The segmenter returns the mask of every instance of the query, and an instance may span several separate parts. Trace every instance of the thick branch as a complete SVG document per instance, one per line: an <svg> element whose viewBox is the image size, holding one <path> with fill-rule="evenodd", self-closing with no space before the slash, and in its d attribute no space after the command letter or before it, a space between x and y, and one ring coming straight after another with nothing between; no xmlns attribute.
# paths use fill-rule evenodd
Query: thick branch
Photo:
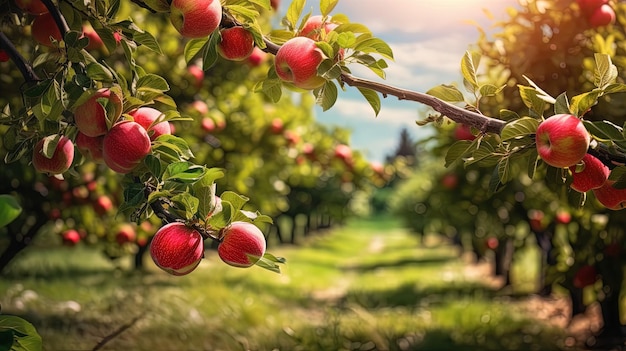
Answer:
<svg viewBox="0 0 626 351"><path fill-rule="evenodd" d="M26 60L17 50L13 44L7 36L2 32L0 32L0 48L4 50L8 54L11 59L16 65L20 71L27 83L31 83L39 81L40 79L34 71L32 67Z"/></svg>
<svg viewBox="0 0 626 351"><path fill-rule="evenodd" d="M458 123L462 123L476 128L483 133L494 133L499 134L507 122L493 118L471 111L462 108L443 101L437 98L427 94L399 88L377 82L355 77L345 72L341 76L341 80L349 86L367 88L379 92L385 97L389 95L397 97L400 100L406 100L418 102L429 106L436 111Z"/></svg>
<svg viewBox="0 0 626 351"><path fill-rule="evenodd" d="M63 37L64 37L66 33L70 31L70 29L65 19L58 9L51 0L41 0L48 10L52 16Z"/></svg>

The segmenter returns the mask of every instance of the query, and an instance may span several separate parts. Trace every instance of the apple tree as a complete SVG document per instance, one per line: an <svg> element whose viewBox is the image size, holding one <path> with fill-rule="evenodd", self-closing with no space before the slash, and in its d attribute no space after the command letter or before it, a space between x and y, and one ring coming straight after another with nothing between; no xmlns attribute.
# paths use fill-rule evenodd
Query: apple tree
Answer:
<svg viewBox="0 0 626 351"><path fill-rule="evenodd" d="M538 182L556 194L550 204L536 203L546 212L560 206L572 206L578 219L555 228L554 239L562 248L556 268L567 277L575 265L595 265L603 280L589 279L590 268L570 279L576 288L597 286L597 295L603 302L605 326L618 329L622 266L596 255L595 249L614 239L622 249L623 231L612 212L621 210L624 199L624 128L592 112L605 104L619 109L618 97L626 91L620 67L619 30L609 31L613 18L602 3L602 15L582 15L587 5L563 1L526 1L527 7L512 20L511 31L520 26L531 26L524 50L513 50L501 42L480 41L481 51L469 52L460 60L465 89L448 85L437 86L424 94L353 76L351 65L364 65L384 80L388 60L394 60L391 48L364 25L350 22L347 15L332 13L337 1L321 0L318 13L304 13L305 0L290 2L280 28L268 28L262 14L273 9L270 0L150 0L85 2L40 0L46 10L28 8L29 1L0 1L4 15L0 47L20 74L19 88L7 96L1 119L6 164L18 164L5 192L43 205L49 188L38 186L43 178L81 179L84 167L101 167L115 175L122 193L118 208L119 215L134 223L152 222L161 225L149 250L156 264L171 274L189 274L198 264L204 240L227 246L229 236L244 232L245 240L257 249L231 256L240 247L228 245L222 256L229 265L248 266L252 263L276 271L283 260L267 253L257 231L272 219L249 206L258 194L240 195L241 184L254 178L239 175L230 189L218 193L219 182L234 173L262 170L265 163L242 155L255 153L253 142L220 167L196 158L196 145L177 135L177 127L197 128L202 123L181 112L184 105L201 99L176 100L179 89L207 88L197 78L208 74L221 58L237 60L252 54L250 34L255 47L271 55L263 73L253 77L254 89L225 96L219 85L210 88L212 108L240 120L242 132L248 125L248 133L221 139L223 150L209 152L227 154L230 146L256 139L255 121L265 115L251 109L237 110L252 95L271 106L300 93L327 110L334 106L339 92L356 88L370 104L374 116L382 109L382 98L395 97L430 106L434 112L417 124L446 124L448 120L470 127L474 138L445 145L445 164L481 169L474 179L483 191L482 204L500 204L496 217L486 209L483 231L495 227L503 237L516 233L518 205L510 200L510 194L532 195ZM275 190L289 186L319 190L311 181L340 173L342 182L329 181L320 187L332 195L346 193L325 208L344 208L349 190L360 183L367 166L337 148L345 139L332 145L324 138L325 150L333 150L330 173L325 162L318 163L319 174L295 161L284 178L270 179ZM609 169L599 187L582 192L569 189L575 177L587 177L586 154L594 157ZM175 28L184 45L176 62L165 55L146 61L144 53L179 49L176 43L166 47L158 34L162 27ZM89 21L109 54L119 50L120 61L92 54L85 23ZM552 51L537 53L530 49L520 73L500 57L514 56L538 44L536 37ZM186 66L194 84L177 85L182 77L167 79L159 67ZM576 18L609 27L591 32L567 32L567 22ZM36 228L47 209L41 205L26 227L18 228L21 238L33 238L28 228ZM156 108L161 114L143 125L137 111L142 108ZM564 69L580 70L580 74L552 73L546 59ZM610 3L616 21L622 20L623 5ZM581 56L580 62L560 60L552 52L562 50L562 57ZM487 58L485 74L479 64L481 56ZM544 71L535 75L523 73L534 68ZM567 45L563 48L553 41L562 38ZM297 154L298 148L287 148L287 154ZM481 209L468 205L467 210L479 213ZM218 129L222 118L211 119ZM583 89L569 91L570 84ZM591 47L581 38L591 38ZM567 236L575 231L586 235ZM570 147L585 152L572 153ZM216 139L205 136L208 144ZM232 36L234 43L223 42Z"/></svg>

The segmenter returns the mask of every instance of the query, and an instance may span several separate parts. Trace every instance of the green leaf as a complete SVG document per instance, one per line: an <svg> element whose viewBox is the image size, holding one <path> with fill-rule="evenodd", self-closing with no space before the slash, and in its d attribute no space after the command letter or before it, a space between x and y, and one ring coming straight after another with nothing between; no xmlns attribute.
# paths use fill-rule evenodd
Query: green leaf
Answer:
<svg viewBox="0 0 626 351"><path fill-rule="evenodd" d="M320 3L320 10L323 17L328 16L333 10L335 8L339 1L337 0L321 0Z"/></svg>
<svg viewBox="0 0 626 351"><path fill-rule="evenodd" d="M616 125L609 121L603 120L605 121L583 121L585 127L595 138L606 141L620 141L625 140L624 131L622 127Z"/></svg>
<svg viewBox="0 0 626 351"><path fill-rule="evenodd" d="M372 38L374 37L358 42L353 49L357 51L368 53L376 53L393 60L393 53L391 49L387 43L382 40L378 38Z"/></svg>
<svg viewBox="0 0 626 351"><path fill-rule="evenodd" d="M567 96L568 95L564 92L558 96L557 97L554 104L554 108L555 114L571 114L569 102Z"/></svg>
<svg viewBox="0 0 626 351"><path fill-rule="evenodd" d="M194 194L199 200L198 213L199 218L204 219L215 209L216 203L216 187L215 180L222 177L224 174L222 170L214 168L210 169L196 182L192 186Z"/></svg>
<svg viewBox="0 0 626 351"><path fill-rule="evenodd" d="M89 63L86 68L86 73L88 77L94 80L104 82L110 82L113 80L113 76L109 70L104 66L98 63Z"/></svg>
<svg viewBox="0 0 626 351"><path fill-rule="evenodd" d="M480 57L476 54L466 51L462 59L461 64L461 71L465 81L467 81L474 89L471 91L478 89L478 80L476 72L478 65Z"/></svg>
<svg viewBox="0 0 626 351"><path fill-rule="evenodd" d="M511 180L511 171L510 167L509 158L505 157L506 158L502 158L498 164L497 171L498 169L498 175L499 179L502 184L505 184Z"/></svg>
<svg viewBox="0 0 626 351"><path fill-rule="evenodd" d="M277 264L277 263L269 259L264 256L259 259L255 264L256 265L260 267L271 271L277 273L281 273L280 268Z"/></svg>
<svg viewBox="0 0 626 351"><path fill-rule="evenodd" d="M0 228L4 227L16 219L21 213L22 209L15 197L3 193L0 197Z"/></svg>
<svg viewBox="0 0 626 351"><path fill-rule="evenodd" d="M234 211L230 202L222 200L222 210L214 214L208 218L207 223L207 227L215 229L223 228L232 222L232 219L235 211Z"/></svg>
<svg viewBox="0 0 626 351"><path fill-rule="evenodd" d="M133 35L133 40L149 49L150 50L160 55L164 54L163 53L156 39L153 35L148 32L142 32L136 31Z"/></svg>
<svg viewBox="0 0 626 351"><path fill-rule="evenodd" d="M614 83L618 75L618 71L616 66L612 62L610 56L606 54L596 53L594 56L596 67L594 74L594 85L599 88L603 89L610 84Z"/></svg>
<svg viewBox="0 0 626 351"><path fill-rule="evenodd" d="M532 113L536 114L537 117L542 117L546 107L546 101L539 97L537 90L531 87L520 85L518 85L519 92L522 99L525 105L529 108Z"/></svg>
<svg viewBox="0 0 626 351"><path fill-rule="evenodd" d="M143 162L151 173L153 175L154 175L157 179L161 177L161 170L162 172L161 164L160 160L152 154L149 154L144 157Z"/></svg>
<svg viewBox="0 0 626 351"><path fill-rule="evenodd" d="M217 61L219 57L217 50L217 46L222 38L217 30L210 34L208 41L205 46L203 58L202 63L202 67L204 71L212 67Z"/></svg>
<svg viewBox="0 0 626 351"><path fill-rule="evenodd" d="M177 181L185 183L191 183L197 181L203 177L206 171L205 167L198 165L194 165L190 163L186 162L176 162L168 165L163 175L163 180Z"/></svg>
<svg viewBox="0 0 626 351"><path fill-rule="evenodd" d="M610 84L603 89L604 93L607 94L618 93L622 93L626 92L626 84L620 83L616 83L614 84Z"/></svg>
<svg viewBox="0 0 626 351"><path fill-rule="evenodd" d="M0 331L4 332L8 330L12 331L13 337L13 341L11 350L28 351L41 351L43 346L41 337L33 325L29 322L20 317L8 315L0 315Z"/></svg>
<svg viewBox="0 0 626 351"><path fill-rule="evenodd" d="M377 91L368 88L364 88L358 87L359 92L363 95L369 104L373 109L375 113L377 117L379 113L381 108L381 101Z"/></svg>
<svg viewBox="0 0 626 351"><path fill-rule="evenodd" d="M595 90L594 91L583 93L575 96L571 99L570 106L571 113L579 117L583 116L587 112L591 109L591 107L597 104L598 98L602 93L601 91Z"/></svg>
<svg viewBox="0 0 626 351"><path fill-rule="evenodd" d="M500 134L503 141L520 138L525 136L530 135L535 133L540 121L534 118L528 117L525 117L512 121L506 124Z"/></svg>
<svg viewBox="0 0 626 351"><path fill-rule="evenodd" d="M169 199L175 204L177 209L182 211L178 211L183 213L186 220L191 220L195 215L198 210L199 203L199 199L186 192L175 195Z"/></svg>
<svg viewBox="0 0 626 351"><path fill-rule="evenodd" d="M430 89L425 93L432 96L433 96L444 101L452 103L463 102L465 101L463 94L459 89L454 86L443 84Z"/></svg>
<svg viewBox="0 0 626 351"><path fill-rule="evenodd" d="M543 90L527 76L523 76L534 89L535 89L537 97L550 104L553 104L557 101L553 97Z"/></svg>
<svg viewBox="0 0 626 351"><path fill-rule="evenodd" d="M154 142L153 149L157 148L164 148L169 149L173 151L182 159L188 159L193 158L193 154L189 146L186 141L182 138L172 135L165 135L165 134L158 137Z"/></svg>
<svg viewBox="0 0 626 351"><path fill-rule="evenodd" d="M166 80L162 77L155 74L146 74L138 79L136 84L137 86L137 90L140 91L145 88L149 88L149 89L157 91L162 92L168 91L170 89L169 85Z"/></svg>
<svg viewBox="0 0 626 351"><path fill-rule="evenodd" d="M292 0L283 20L283 23L287 25L290 30L297 28L298 19L299 19L302 13L306 0Z"/></svg>
<svg viewBox="0 0 626 351"><path fill-rule="evenodd" d="M332 107L335 103L337 99L338 95L338 91L337 87L333 81L327 81L322 87L315 90L317 98L316 103L322 107L323 111L326 111Z"/></svg>
<svg viewBox="0 0 626 351"><path fill-rule="evenodd" d="M496 95L502 91L504 89L505 85L498 87L494 85L490 84L484 84L479 87L479 91L481 96L486 97L491 97Z"/></svg>
<svg viewBox="0 0 626 351"><path fill-rule="evenodd" d="M536 148L535 148L530 151L530 155L528 157L528 164L527 173L529 178L532 179L534 178L537 168L541 160L539 156Z"/></svg>
<svg viewBox="0 0 626 351"><path fill-rule="evenodd" d="M244 205L248 202L248 198L238 194L231 191L224 191L220 196L222 202L226 202L230 203L234 211L238 211L242 209Z"/></svg>
<svg viewBox="0 0 626 351"><path fill-rule="evenodd" d="M185 46L184 51L185 62L188 64L193 60L208 42L208 38L203 38L199 39L191 39L187 42Z"/></svg>
<svg viewBox="0 0 626 351"><path fill-rule="evenodd" d="M448 167L463 157L468 154L469 148L473 145L473 141L460 140L462 141L458 141L451 145L447 151L445 158L445 167Z"/></svg>
<svg viewBox="0 0 626 351"><path fill-rule="evenodd" d="M500 119L507 121L510 120L519 119L520 117L516 112L506 109L501 109L499 113Z"/></svg>

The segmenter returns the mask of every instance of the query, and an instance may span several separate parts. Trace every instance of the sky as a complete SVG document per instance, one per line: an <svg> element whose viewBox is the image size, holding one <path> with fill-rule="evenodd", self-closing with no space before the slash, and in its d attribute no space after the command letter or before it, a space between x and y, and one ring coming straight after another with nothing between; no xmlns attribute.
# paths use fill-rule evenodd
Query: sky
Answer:
<svg viewBox="0 0 626 351"><path fill-rule="evenodd" d="M496 20L508 18L505 8L519 6L517 0L387 0L341 0L332 14L342 13L348 16L350 21L367 25L375 36L387 42L393 50L395 61L388 61L387 78L382 80L365 69L350 66L354 75L407 89L424 92L439 84L451 84L461 82L460 65L461 59L471 44L476 42L479 32L469 21L477 22L488 31L494 23L485 12L486 8ZM415 141L431 133L430 127L419 127L414 122L425 117L428 108L415 102L401 101L391 97L382 100L382 108L377 118L367 102L354 87L345 92L340 91L338 102L330 110L323 112L319 107L315 111L317 120L324 124L340 126L351 130L351 145L371 161L384 162L385 156L394 152L401 129L406 128ZM319 14L318 1L308 1L305 10L311 10L313 14Z"/></svg>

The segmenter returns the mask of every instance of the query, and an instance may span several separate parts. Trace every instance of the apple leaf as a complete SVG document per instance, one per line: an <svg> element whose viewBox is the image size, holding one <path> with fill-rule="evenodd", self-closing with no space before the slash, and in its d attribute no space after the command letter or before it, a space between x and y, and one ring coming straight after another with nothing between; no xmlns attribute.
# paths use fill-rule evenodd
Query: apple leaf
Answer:
<svg viewBox="0 0 626 351"><path fill-rule="evenodd" d="M210 213L215 209L216 203L216 185L213 178L210 173L211 172L206 172L205 175L192 185L192 188L195 196L199 199L198 214L199 217L204 219Z"/></svg>
<svg viewBox="0 0 626 351"><path fill-rule="evenodd" d="M613 64L609 55L605 54L596 53L594 56L595 60L596 68L594 72L594 85L599 88L602 89L615 82L615 81L618 76L618 72L617 67Z"/></svg>
<svg viewBox="0 0 626 351"><path fill-rule="evenodd" d="M536 96L541 99L550 104L554 104L556 102L554 98L542 89L528 77L524 75L524 77L530 85L536 92Z"/></svg>
<svg viewBox="0 0 626 351"><path fill-rule="evenodd" d="M528 86L518 85L519 93L521 98L524 103L530 110L531 117L542 117L546 107L546 101L540 97L536 89Z"/></svg>
<svg viewBox="0 0 626 351"><path fill-rule="evenodd" d="M154 90L162 92L166 92L170 89L169 85L166 80L162 77L155 74L146 74L139 78L136 83L137 91L146 90Z"/></svg>
<svg viewBox="0 0 626 351"><path fill-rule="evenodd" d="M200 53L208 41L208 38L202 38L200 39L190 39L186 44L184 48L184 55L185 61L188 65L196 56L198 56L199 51Z"/></svg>
<svg viewBox="0 0 626 351"><path fill-rule="evenodd" d="M597 90L594 90L589 92L583 93L575 96L571 98L570 107L571 113L577 116L581 117L590 110L592 106L596 105L598 101L598 97L603 93Z"/></svg>
<svg viewBox="0 0 626 351"><path fill-rule="evenodd" d="M139 44L160 55L164 54L163 53L155 37L149 32L133 30L133 40Z"/></svg>
<svg viewBox="0 0 626 351"><path fill-rule="evenodd" d="M529 117L524 117L507 123L500 133L500 135L503 141L506 141L519 138L530 135L535 133L537 128L539 125L539 120L535 118Z"/></svg>
<svg viewBox="0 0 626 351"><path fill-rule="evenodd" d="M506 86L507 85L503 85L499 87L498 87L492 84L484 84L479 87L479 91L481 96L486 97L491 97L496 95L500 93Z"/></svg>
<svg viewBox="0 0 626 351"><path fill-rule="evenodd" d="M221 37L218 30L215 30L209 37L209 39L204 47L205 48L203 54L202 66L203 70L206 70L213 66L217 61L219 57L217 50L217 46L221 39Z"/></svg>
<svg viewBox="0 0 626 351"><path fill-rule="evenodd" d="M330 14L339 2L338 0L321 0L320 3L320 9L322 16L326 17Z"/></svg>
<svg viewBox="0 0 626 351"><path fill-rule="evenodd" d="M16 219L21 213L22 209L15 197L3 193L0 197L0 228L4 227Z"/></svg>
<svg viewBox="0 0 626 351"><path fill-rule="evenodd" d="M554 108L555 115L556 114L571 114L570 106L568 100L567 95L565 92L561 94L555 99Z"/></svg>
<svg viewBox="0 0 626 351"><path fill-rule="evenodd" d="M363 95L371 107L372 107L374 111L377 117L381 109L381 101L377 91L371 89L358 87L359 92Z"/></svg>
<svg viewBox="0 0 626 351"><path fill-rule="evenodd" d="M499 113L499 118L505 121L513 120L518 119L521 117L514 111L513 111L506 109L501 109Z"/></svg>
<svg viewBox="0 0 626 351"><path fill-rule="evenodd" d="M323 111L326 111L332 107L335 103L337 99L338 95L338 91L337 87L334 82L330 81L326 81L326 82L322 87L315 90L317 98L316 103L322 107Z"/></svg>
<svg viewBox="0 0 626 351"><path fill-rule="evenodd" d="M290 30L294 30L302 13L306 0L292 0L287 10L285 17L283 18L283 22Z"/></svg>
<svg viewBox="0 0 626 351"><path fill-rule="evenodd" d="M622 127L616 125L609 121L583 121L585 128L597 139L605 141L622 141L625 139L624 132Z"/></svg>
<svg viewBox="0 0 626 351"><path fill-rule="evenodd" d="M366 53L374 53L379 54L386 58L393 60L393 53L391 49L387 43L382 40L378 38L371 37L361 41L357 41L356 46L355 44L354 50Z"/></svg>
<svg viewBox="0 0 626 351"><path fill-rule="evenodd" d="M2 348L2 350L31 351L41 351L43 346L42 343L42 339L33 325L29 322L20 317L8 315L0 315L0 347L9 346L8 348ZM9 331L13 338L9 344L7 339L8 334Z"/></svg>
<svg viewBox="0 0 626 351"><path fill-rule="evenodd" d="M182 192L171 197L170 199L175 205L179 213L183 213L185 220L191 220L195 215L198 211L199 203L199 199L187 192Z"/></svg>
<svg viewBox="0 0 626 351"><path fill-rule="evenodd" d="M448 149L445 158L445 167L448 167L466 155L467 155L470 149L474 143L473 141L465 140L460 140L451 145Z"/></svg>
<svg viewBox="0 0 626 351"><path fill-rule="evenodd" d="M536 148L535 148L530 151L530 155L528 157L528 163L527 172L528 176L530 179L534 179L535 174L540 161L541 161L540 157L538 155Z"/></svg>
<svg viewBox="0 0 626 351"><path fill-rule="evenodd" d="M425 93L432 96L433 96L444 101L452 103L463 102L465 100L462 92L455 87L454 86L441 84L441 85L432 88Z"/></svg>
<svg viewBox="0 0 626 351"><path fill-rule="evenodd" d="M238 194L231 191L224 191L220 196L221 200L230 203L235 211L237 211L241 210L246 203L250 200L246 197Z"/></svg>
<svg viewBox="0 0 626 351"><path fill-rule="evenodd" d="M461 61L461 72L463 76L465 82L467 82L466 86L470 92L474 92L478 87L478 78L476 73L480 59L480 57L477 53L473 53L467 50Z"/></svg>

